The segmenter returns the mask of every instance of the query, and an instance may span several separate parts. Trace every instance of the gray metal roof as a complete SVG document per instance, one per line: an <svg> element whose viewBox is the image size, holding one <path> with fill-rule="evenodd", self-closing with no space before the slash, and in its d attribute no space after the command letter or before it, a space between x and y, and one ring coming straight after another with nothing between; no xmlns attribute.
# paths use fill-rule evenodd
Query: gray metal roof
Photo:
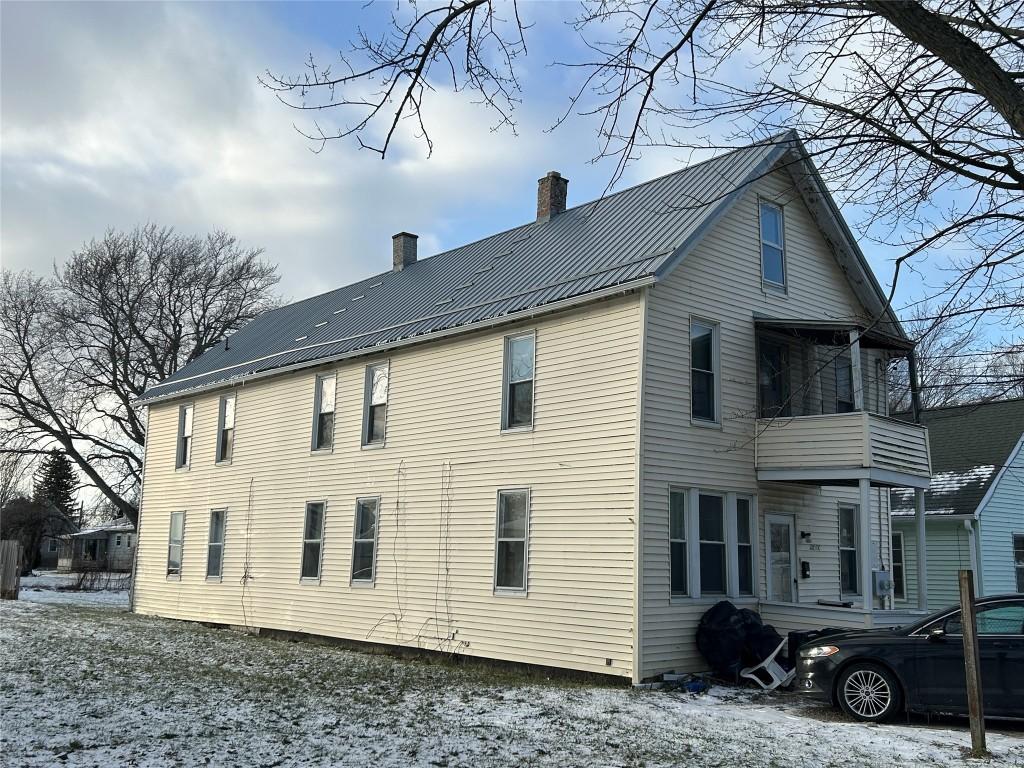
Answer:
<svg viewBox="0 0 1024 768"><path fill-rule="evenodd" d="M627 289L649 283L673 267L742 190L745 183L768 171L786 151L798 145L794 132L740 149L568 210L546 222L532 222L420 261L400 271L389 271L345 287L266 312L231 336L227 345L219 344L144 394L143 404L268 373L363 354L485 322L494 322L520 312L573 301L585 301L617 288Z"/></svg>

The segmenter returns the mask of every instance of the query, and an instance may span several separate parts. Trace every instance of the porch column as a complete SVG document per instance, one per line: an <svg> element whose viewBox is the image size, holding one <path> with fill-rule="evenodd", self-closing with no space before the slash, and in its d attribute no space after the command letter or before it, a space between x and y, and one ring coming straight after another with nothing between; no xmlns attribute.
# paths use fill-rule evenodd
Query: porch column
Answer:
<svg viewBox="0 0 1024 768"><path fill-rule="evenodd" d="M872 555L874 548L872 543L871 526L872 515L871 508L870 479L862 478L859 482L860 507L858 518L859 531L858 562L858 569L860 581L860 588L864 609L869 611L873 609L873 592Z"/></svg>
<svg viewBox="0 0 1024 768"><path fill-rule="evenodd" d="M916 557L917 585L917 609L922 610L927 610L927 554L925 508L925 494L923 489L915 489Z"/></svg>
<svg viewBox="0 0 1024 768"><path fill-rule="evenodd" d="M854 330L850 332L851 372L853 383L854 409L857 411L864 411L864 382L861 361L861 355L858 331Z"/></svg>

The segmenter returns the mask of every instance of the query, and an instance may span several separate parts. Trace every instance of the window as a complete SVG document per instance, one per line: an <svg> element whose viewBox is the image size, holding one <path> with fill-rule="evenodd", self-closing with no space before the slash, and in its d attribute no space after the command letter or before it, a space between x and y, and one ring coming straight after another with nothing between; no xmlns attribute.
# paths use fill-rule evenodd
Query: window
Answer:
<svg viewBox="0 0 1024 768"><path fill-rule="evenodd" d="M1013 534L1013 552L1016 580L1016 591L1024 594L1024 534Z"/></svg>
<svg viewBox="0 0 1024 768"><path fill-rule="evenodd" d="M853 505L839 505L839 548L841 593L855 595L860 593L858 572L857 523L859 508Z"/></svg>
<svg viewBox="0 0 1024 768"><path fill-rule="evenodd" d="M115 537L115 547L121 547L122 545L122 535L120 534L116 534Z"/></svg>
<svg viewBox="0 0 1024 768"><path fill-rule="evenodd" d="M192 439L194 406L191 404L180 406L176 457L176 468L188 468L190 464Z"/></svg>
<svg viewBox="0 0 1024 768"><path fill-rule="evenodd" d="M894 532L892 535L892 578L894 586L894 598L900 600L906 599L904 534L901 532Z"/></svg>
<svg viewBox="0 0 1024 768"><path fill-rule="evenodd" d="M724 497L716 495L703 494L699 496L698 516L700 568L700 589L702 594L726 594L726 561Z"/></svg>
<svg viewBox="0 0 1024 768"><path fill-rule="evenodd" d="M173 512L170 516L167 570L167 576L180 576L181 571L183 554L184 512Z"/></svg>
<svg viewBox="0 0 1024 768"><path fill-rule="evenodd" d="M131 534L127 534L127 542L126 546L129 548L133 547L132 546L132 536Z"/></svg>
<svg viewBox="0 0 1024 768"><path fill-rule="evenodd" d="M1024 602L1003 602L976 607L976 623L978 635L1024 635ZM945 619L944 628L946 634L957 635L962 635L962 613L958 611Z"/></svg>
<svg viewBox="0 0 1024 768"><path fill-rule="evenodd" d="M226 510L213 510L210 514L207 567L206 577L219 579L222 575L223 556Z"/></svg>
<svg viewBox="0 0 1024 768"><path fill-rule="evenodd" d="M852 361L849 353L841 353L835 360L836 390L836 413L846 413L854 411L854 390Z"/></svg>
<svg viewBox="0 0 1024 768"><path fill-rule="evenodd" d="M300 575L302 579L318 580L320 577L321 559L323 540L324 516L325 504L321 502L311 502L306 505L303 533L303 545Z"/></svg>
<svg viewBox="0 0 1024 768"><path fill-rule="evenodd" d="M671 490L669 495L670 533L670 563L671 595L684 596L688 594L687 567L688 569L685 505L686 507L686 492L679 490Z"/></svg>
<svg viewBox="0 0 1024 768"><path fill-rule="evenodd" d="M531 333L512 337L506 337L505 350L504 379L505 383L504 402L503 429L527 428L532 426L533 418L534 373L535 369L535 336Z"/></svg>
<svg viewBox="0 0 1024 768"><path fill-rule="evenodd" d="M366 369L366 388L364 420L364 445L377 444L383 443L385 439L389 378L389 369L387 364L371 366Z"/></svg>
<svg viewBox="0 0 1024 768"><path fill-rule="evenodd" d="M52 538L48 542L48 550L51 554L58 551L58 543L56 539Z"/></svg>
<svg viewBox="0 0 1024 768"><path fill-rule="evenodd" d="M703 321L691 320L690 328L691 380L691 412L692 418L703 421L718 422L717 403L717 389L716 380L718 367L716 338L717 334L717 326Z"/></svg>
<svg viewBox="0 0 1024 768"><path fill-rule="evenodd" d="M500 491L498 495L498 505L496 547L495 582L495 590L512 591L526 591L527 567L529 490L516 490L514 491Z"/></svg>
<svg viewBox="0 0 1024 768"><path fill-rule="evenodd" d="M758 339L758 370L759 416L765 418L791 415L790 393L790 372L789 349L787 345L766 339Z"/></svg>
<svg viewBox="0 0 1024 768"><path fill-rule="evenodd" d="M235 417L236 396L232 394L220 397L218 424L218 434L216 458L216 462L230 462L232 458Z"/></svg>
<svg viewBox="0 0 1024 768"><path fill-rule="evenodd" d="M327 450L333 448L333 439L335 416L336 375L331 374L317 377L314 407L314 416L312 450Z"/></svg>
<svg viewBox="0 0 1024 768"><path fill-rule="evenodd" d="M753 595L753 551L751 513L751 499L744 497L736 497L736 519L738 575L738 581L737 590L740 595Z"/></svg>
<svg viewBox="0 0 1024 768"><path fill-rule="evenodd" d="M377 498L357 499L356 508L351 580L355 582L365 582L372 583L375 576L375 546L376 542L379 501Z"/></svg>
<svg viewBox="0 0 1024 768"><path fill-rule="evenodd" d="M762 201L760 205L760 220L762 275L763 282L776 286L785 288L786 283L784 248L784 226L783 209L776 205Z"/></svg>

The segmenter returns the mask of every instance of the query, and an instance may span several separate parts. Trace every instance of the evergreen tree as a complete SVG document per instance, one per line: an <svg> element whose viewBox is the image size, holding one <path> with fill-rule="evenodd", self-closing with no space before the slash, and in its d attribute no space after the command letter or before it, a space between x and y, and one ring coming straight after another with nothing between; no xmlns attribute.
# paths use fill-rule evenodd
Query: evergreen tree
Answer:
<svg viewBox="0 0 1024 768"><path fill-rule="evenodd" d="M54 448L46 456L41 465L34 490L34 500L38 502L48 502L61 512L67 520L72 520L76 509L75 496L78 484L78 478L69 459L63 451Z"/></svg>

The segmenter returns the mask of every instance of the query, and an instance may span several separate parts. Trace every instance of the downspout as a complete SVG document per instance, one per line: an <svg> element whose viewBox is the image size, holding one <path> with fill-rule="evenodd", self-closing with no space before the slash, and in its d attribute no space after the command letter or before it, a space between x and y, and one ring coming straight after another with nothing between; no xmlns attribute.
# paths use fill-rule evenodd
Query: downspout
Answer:
<svg viewBox="0 0 1024 768"><path fill-rule="evenodd" d="M923 489L917 488L915 492L915 506L917 573L917 608L923 611L927 610L927 567L926 514L925 495ZM908 373L913 419L916 424L921 424L921 405L916 355L916 351L912 349L908 354Z"/></svg>
<svg viewBox="0 0 1024 768"><path fill-rule="evenodd" d="M640 317L638 375L636 405L635 460L634 473L635 477L634 528L634 587L632 681L633 685L640 684L643 670L642 620L643 598L643 522L642 515L644 482L643 484L644 390L646 359L647 289L640 289L639 294L639 305Z"/></svg>

